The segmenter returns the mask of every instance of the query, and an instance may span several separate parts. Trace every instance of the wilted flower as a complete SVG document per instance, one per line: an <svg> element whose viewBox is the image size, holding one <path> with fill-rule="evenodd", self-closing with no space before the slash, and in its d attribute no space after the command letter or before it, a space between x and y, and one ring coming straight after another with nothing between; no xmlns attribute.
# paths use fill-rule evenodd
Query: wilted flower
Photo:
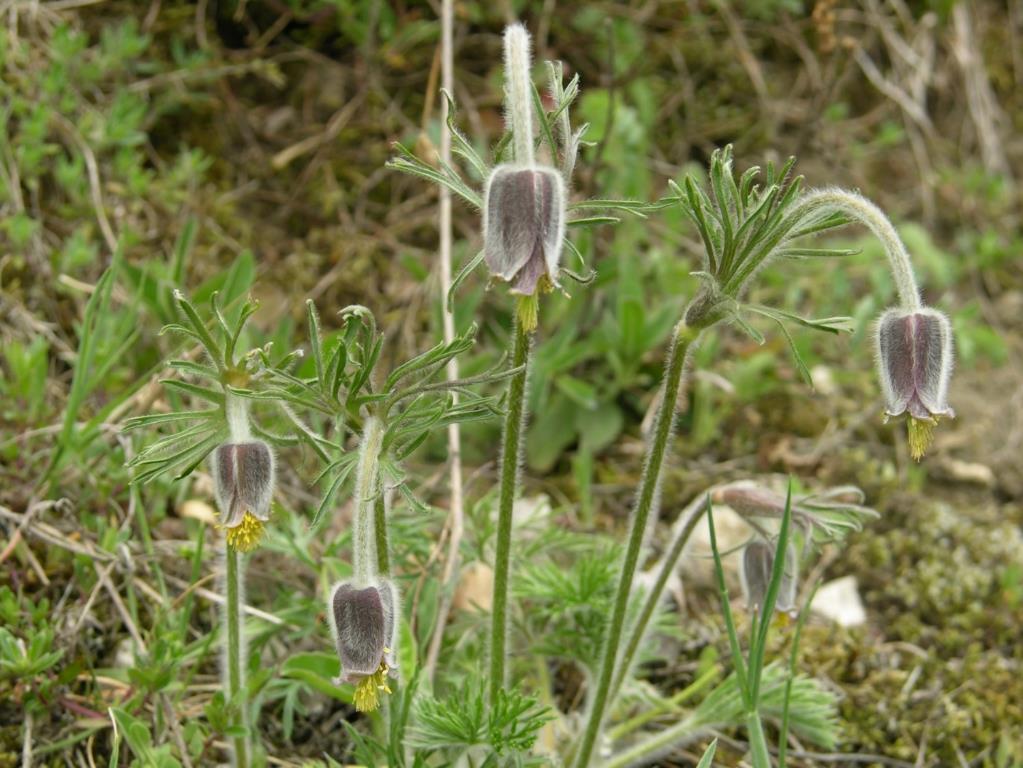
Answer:
<svg viewBox="0 0 1023 768"><path fill-rule="evenodd" d="M908 414L908 428L910 451L913 458L920 461L931 441L933 427L941 416L955 416L947 401L947 390L953 362L952 331L948 320L942 313L930 308L920 308L915 310L891 309L883 314L878 322L876 336L878 367L886 403L886 418Z"/></svg>
<svg viewBox="0 0 1023 768"><path fill-rule="evenodd" d="M394 654L397 638L397 624L396 617L398 602L396 588L387 579L376 579L369 586L361 587L351 582L341 582L333 589L329 614L342 668L341 675L335 682L356 684L354 703L357 710L363 712L373 711L378 707L380 692L391 693L386 680L395 667Z"/></svg>
<svg viewBox="0 0 1023 768"><path fill-rule="evenodd" d="M750 541L743 549L740 572L741 581L747 605L759 609L764 605L773 570L775 557L775 546L767 541L759 537ZM786 548L784 567L775 604L775 611L790 612L795 608L798 573L798 564L795 546L790 542Z"/></svg>
<svg viewBox="0 0 1023 768"><path fill-rule="evenodd" d="M549 290L558 284L556 279L565 227L565 191L560 172L553 168L501 165L493 170L486 186L484 208L484 251L486 263L491 273L512 284L511 291L526 296L533 296L539 288Z"/></svg>
<svg viewBox="0 0 1023 768"><path fill-rule="evenodd" d="M239 551L246 552L253 550L258 544L264 529L264 524L268 519L274 484L274 458L269 446L262 441L255 440L246 442L224 443L215 450L213 461L213 472L216 496L228 544Z"/></svg>

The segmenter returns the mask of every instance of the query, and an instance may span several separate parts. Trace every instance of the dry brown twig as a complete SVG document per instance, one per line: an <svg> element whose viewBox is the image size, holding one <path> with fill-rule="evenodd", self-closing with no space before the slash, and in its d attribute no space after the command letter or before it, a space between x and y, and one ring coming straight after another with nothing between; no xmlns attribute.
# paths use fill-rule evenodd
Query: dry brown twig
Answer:
<svg viewBox="0 0 1023 768"><path fill-rule="evenodd" d="M460 426L456 422L448 426L448 459L450 471L450 499L449 522L450 536L442 579L443 589L435 630L428 650L426 665L426 680L432 680L438 660L451 603L453 583L458 570L460 547L464 529L464 508ZM452 203L450 190L443 186L440 191L440 299L442 306L443 330L445 343L452 343L455 333L453 312L448 308L447 301L452 282ZM454 94L453 17L453 0L442 0L441 22L442 32L441 58L442 86L446 93ZM441 116L441 162L451 165L451 136L447 125L448 115L448 101L444 100ZM446 366L446 377L450 381L459 379L458 362L453 356Z"/></svg>

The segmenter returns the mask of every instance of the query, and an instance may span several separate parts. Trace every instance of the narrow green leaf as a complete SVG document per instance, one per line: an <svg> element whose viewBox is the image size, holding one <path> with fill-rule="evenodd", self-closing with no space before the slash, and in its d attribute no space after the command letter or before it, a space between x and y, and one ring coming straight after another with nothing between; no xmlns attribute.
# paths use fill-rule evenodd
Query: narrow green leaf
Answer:
<svg viewBox="0 0 1023 768"><path fill-rule="evenodd" d="M754 704L748 681L746 666L742 654L731 608L720 555L717 544L716 532L713 515L712 502L708 493L706 506L711 544L715 567L715 574L733 661L736 683L747 711L752 711Z"/></svg>
<svg viewBox="0 0 1023 768"><path fill-rule="evenodd" d="M223 352L210 333L192 305L181 291L176 290L174 295L175 299L191 326L197 337L210 355L218 370L223 370Z"/></svg>

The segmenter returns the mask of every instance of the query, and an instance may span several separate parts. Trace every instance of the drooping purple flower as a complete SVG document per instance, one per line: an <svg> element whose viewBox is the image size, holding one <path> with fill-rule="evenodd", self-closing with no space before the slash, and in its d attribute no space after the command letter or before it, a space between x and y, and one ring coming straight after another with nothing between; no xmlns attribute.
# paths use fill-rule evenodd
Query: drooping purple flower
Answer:
<svg viewBox="0 0 1023 768"><path fill-rule="evenodd" d="M502 164L493 170L486 186L484 205L484 258L491 273L512 284L511 292L527 296L533 296L539 287L548 289L557 285L557 274L565 228L565 198L564 185L560 174L556 169L536 166L523 167Z"/></svg>
<svg viewBox="0 0 1023 768"><path fill-rule="evenodd" d="M351 683L356 685L355 705L361 711L371 711L377 707L379 689L388 692L386 679L395 666L394 655L397 639L397 593L393 583L384 579L377 579L368 586L358 586L348 581L337 585L332 592L329 614L342 669L337 683Z"/></svg>
<svg viewBox="0 0 1023 768"><path fill-rule="evenodd" d="M744 594L747 605L758 610L764 606L768 589L771 579L776 553L774 545L762 538L758 537L749 542L743 549L741 562L740 575ZM798 560L795 546L790 542L786 548L784 566L774 609L783 612L790 612L795 608L798 576Z"/></svg>
<svg viewBox="0 0 1023 768"><path fill-rule="evenodd" d="M879 373L886 402L886 418L907 414L909 419L910 450L914 459L921 459L931 439L931 431L940 416L955 416L947 401L947 391L953 363L952 331L948 319L938 311L928 307L914 310L890 309L881 316L877 325L876 342Z"/></svg>
<svg viewBox="0 0 1023 768"><path fill-rule="evenodd" d="M215 493L221 516L221 524L227 531L229 544L243 551L249 551L257 545L263 529L262 523L268 520L274 485L275 470L273 453L265 442L254 440L245 442L221 444L214 453L213 466Z"/></svg>

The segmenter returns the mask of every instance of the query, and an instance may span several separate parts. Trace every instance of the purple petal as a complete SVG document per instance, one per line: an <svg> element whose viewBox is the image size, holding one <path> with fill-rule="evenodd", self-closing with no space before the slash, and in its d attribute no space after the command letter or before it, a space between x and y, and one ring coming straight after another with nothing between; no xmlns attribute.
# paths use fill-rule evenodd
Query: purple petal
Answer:
<svg viewBox="0 0 1023 768"><path fill-rule="evenodd" d="M950 324L945 316L935 310L927 308L918 312L917 345L920 349L916 385L918 397L921 404L930 413L936 415L952 415L947 403L947 392L953 362L952 335Z"/></svg>
<svg viewBox="0 0 1023 768"><path fill-rule="evenodd" d="M882 388L887 404L887 413L893 417L904 412L915 391L914 382L914 355L912 341L912 327L908 318L897 311L889 310L882 317L878 325L877 342Z"/></svg>
<svg viewBox="0 0 1023 768"><path fill-rule="evenodd" d="M770 580L773 563L773 548L765 541L761 539L754 539L745 546L742 553L740 575L746 602L749 607L763 606Z"/></svg>
<svg viewBox="0 0 1023 768"><path fill-rule="evenodd" d="M541 276L556 274L564 232L564 191L560 173L550 168L520 168L505 165L494 169L488 182L484 201L484 258L491 273L509 281L514 280L513 291L532 295Z"/></svg>
<svg viewBox="0 0 1023 768"><path fill-rule="evenodd" d="M950 326L945 316L933 309L926 308L911 312L890 309L880 319L877 332L877 345L882 387L887 403L887 414L895 416L908 411L913 417L923 419L952 413L946 402L948 384L952 365L952 338Z"/></svg>
<svg viewBox="0 0 1023 768"><path fill-rule="evenodd" d="M396 629L397 594L392 582L380 579L376 584L360 588L349 582L344 582L335 587L331 600L331 617L344 679L351 682L377 671L384 660L390 667L394 666L393 656L397 640Z"/></svg>
<svg viewBox="0 0 1023 768"><path fill-rule="evenodd" d="M332 607L337 637L337 648L344 674L364 676L376 672L383 658L385 645L385 629L384 608L380 591L374 587L358 589L349 584L342 584L333 592Z"/></svg>
<svg viewBox="0 0 1023 768"><path fill-rule="evenodd" d="M213 472L215 484L215 492L223 523L227 527L237 527L247 511L263 521L268 520L274 481L274 459L268 445L260 440L243 443L224 443L216 449L213 459Z"/></svg>

